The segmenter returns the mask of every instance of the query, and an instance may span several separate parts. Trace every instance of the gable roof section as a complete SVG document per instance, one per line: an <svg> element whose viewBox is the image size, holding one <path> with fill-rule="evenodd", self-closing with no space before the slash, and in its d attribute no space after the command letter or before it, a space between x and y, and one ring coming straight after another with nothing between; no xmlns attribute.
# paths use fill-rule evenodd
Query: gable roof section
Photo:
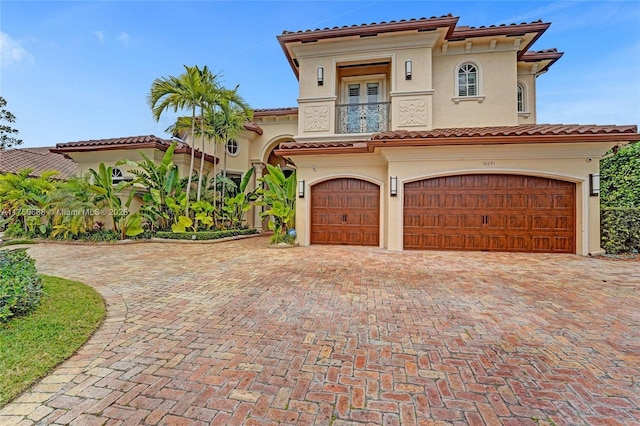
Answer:
<svg viewBox="0 0 640 426"><path fill-rule="evenodd" d="M76 168L76 163L63 155L51 152L49 147L43 147L41 148L20 148L4 150L0 150L0 173L17 173L22 170L29 169L33 170L30 176L40 176L44 171L57 170L60 174L53 177L65 180L75 174Z"/></svg>
<svg viewBox="0 0 640 426"><path fill-rule="evenodd" d="M67 155L72 152L85 152L111 150L122 150L157 149L162 151L166 151L172 143L177 142L177 146L174 152L176 154L191 154L191 147L187 144L181 141L163 139L150 134L143 136L138 136L114 138L63 143L59 143L51 152ZM205 154L205 161L213 163L215 159L211 154ZM202 152L196 149L195 154L196 159L202 157ZM216 164L220 159L215 158Z"/></svg>
<svg viewBox="0 0 640 426"><path fill-rule="evenodd" d="M281 144L275 154L282 155L303 155L361 153L372 152L378 147L409 147L432 146L476 145L551 143L625 142L634 142L640 140L640 135L637 131L637 126L570 125L560 125L543 124L539 125L527 125L492 127L435 129L427 131L393 131L374 134L368 141L306 143L290 142Z"/></svg>
<svg viewBox="0 0 640 426"><path fill-rule="evenodd" d="M449 14L445 16L356 25L299 31L284 31L277 38L296 76L299 75L297 63L287 45L298 43L311 43L326 39L332 39L348 37L369 37L384 33L401 32L421 32L435 30L439 28L447 28L443 38L447 41L459 41L471 38L503 36L512 37L534 34L531 39L518 53L518 60L522 60L532 45L551 25L540 20L529 23L515 23L475 27L467 26L456 26L459 18ZM558 57L552 62L544 65L545 70L563 54L559 53ZM528 62L536 61L535 56L529 56Z"/></svg>

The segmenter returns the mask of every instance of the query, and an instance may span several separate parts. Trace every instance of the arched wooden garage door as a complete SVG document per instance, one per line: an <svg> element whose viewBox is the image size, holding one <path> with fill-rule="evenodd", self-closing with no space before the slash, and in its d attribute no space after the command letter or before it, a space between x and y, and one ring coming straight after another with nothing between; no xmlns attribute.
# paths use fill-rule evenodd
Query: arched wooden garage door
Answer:
<svg viewBox="0 0 640 426"><path fill-rule="evenodd" d="M379 227L380 193L379 186L369 182L352 178L340 178L319 183L311 187L311 244L320 244L369 245L379 246Z"/></svg>
<svg viewBox="0 0 640 426"><path fill-rule="evenodd" d="M538 177L514 175L483 174L475 175L450 176L423 180L404 184L404 249L476 250L575 253L575 198L576 188L574 183Z"/></svg>

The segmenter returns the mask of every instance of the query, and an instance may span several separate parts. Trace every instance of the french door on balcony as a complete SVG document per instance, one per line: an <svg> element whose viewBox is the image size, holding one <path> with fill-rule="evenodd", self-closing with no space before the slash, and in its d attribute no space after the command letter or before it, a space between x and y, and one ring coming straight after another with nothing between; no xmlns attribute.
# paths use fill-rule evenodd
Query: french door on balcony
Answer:
<svg viewBox="0 0 640 426"><path fill-rule="evenodd" d="M370 81L345 81L343 86L344 90L344 98L343 104L338 106L339 128L339 133L364 133L379 132L387 130L388 116L388 104L383 102L382 85L382 81L378 80Z"/></svg>

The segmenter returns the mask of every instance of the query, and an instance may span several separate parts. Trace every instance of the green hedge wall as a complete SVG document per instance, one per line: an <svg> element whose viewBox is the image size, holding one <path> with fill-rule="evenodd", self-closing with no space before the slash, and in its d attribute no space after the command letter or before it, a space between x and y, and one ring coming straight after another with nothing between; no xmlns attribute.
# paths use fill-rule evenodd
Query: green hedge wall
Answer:
<svg viewBox="0 0 640 426"><path fill-rule="evenodd" d="M23 248L18 250L6 250L0 251L0 323L9 321L11 317L27 314L38 306L42 296L42 280L35 267L35 260L30 257Z"/></svg>
<svg viewBox="0 0 640 426"><path fill-rule="evenodd" d="M212 240L241 235L246 235L257 234L257 229L238 229L236 230L213 231L209 232L187 232L183 233L163 232L157 232L154 237L167 239L190 240ZM194 234L196 238L193 238Z"/></svg>
<svg viewBox="0 0 640 426"><path fill-rule="evenodd" d="M607 253L613 254L628 253L636 253L640 252L640 208L621 208L601 207L601 244Z"/></svg>

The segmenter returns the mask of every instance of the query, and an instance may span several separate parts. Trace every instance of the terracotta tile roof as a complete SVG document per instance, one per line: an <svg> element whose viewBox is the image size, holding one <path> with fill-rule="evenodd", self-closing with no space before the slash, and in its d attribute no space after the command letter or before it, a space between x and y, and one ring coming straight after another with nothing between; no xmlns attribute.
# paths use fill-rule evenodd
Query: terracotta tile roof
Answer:
<svg viewBox="0 0 640 426"><path fill-rule="evenodd" d="M64 143L58 143L55 148L61 150L61 149L82 147L95 147L132 145L149 144L149 143L165 145L170 145L173 141L160 138L153 135L146 135L144 136L137 136L113 138L81 141Z"/></svg>
<svg viewBox="0 0 640 426"><path fill-rule="evenodd" d="M550 23L545 23L540 20L528 23L526 21L519 24L515 23L474 27L472 26L456 26L449 38L450 41L464 39L474 37L478 37L504 35L510 35L523 34L533 32L544 32L550 25Z"/></svg>
<svg viewBox="0 0 640 426"><path fill-rule="evenodd" d="M547 49L538 51L524 51L520 56L520 60L526 62L538 62L547 61L538 72L539 73L545 72L545 71L565 54L561 52L558 52L556 48Z"/></svg>
<svg viewBox="0 0 640 426"><path fill-rule="evenodd" d="M63 155L50 152L50 148L46 147L40 148L21 148L4 150L0 150L0 173L15 173L28 168L33 170L30 176L39 176L42 172L50 170L56 170L60 173L56 177L62 179L66 179L72 176L76 170L76 163L72 160L67 158Z"/></svg>
<svg viewBox="0 0 640 426"><path fill-rule="evenodd" d="M289 149L300 148L333 148L366 147L367 143L366 141L355 142L351 141L337 142L333 141L331 142L288 142L280 144L280 149L284 149L291 148Z"/></svg>
<svg viewBox="0 0 640 426"><path fill-rule="evenodd" d="M459 18L449 14L438 17L434 16L427 18L422 18L416 19L383 21L376 23L365 23L358 25L326 27L321 29L290 31L283 31L282 35L278 36L279 40L288 42L295 41L307 41L320 39L358 35L369 35L377 33L390 32L409 30L421 30L434 29L440 27L455 27Z"/></svg>
<svg viewBox="0 0 640 426"><path fill-rule="evenodd" d="M66 154L74 152L82 152L108 150L126 150L152 148L158 149L165 152L173 142L177 142L177 146L174 152L177 154L191 154L191 147L186 143L176 140L164 139L151 135L145 135L143 136L137 136L91 140L56 144L58 145L50 151L61 154ZM214 162L214 157L209 154L205 154L205 161ZM201 158L202 154L200 150L195 149L195 158ZM216 158L217 163L220 160Z"/></svg>
<svg viewBox="0 0 640 426"><path fill-rule="evenodd" d="M640 140L636 125L623 126L605 125L588 125L542 124L540 125L528 125L437 129L425 131L408 131L404 130L379 133L372 135L370 140L354 142L323 142L313 143L295 142L281 143L276 153L280 155L303 154L316 154L372 152L378 147L439 146L466 145L554 143L599 142L634 142Z"/></svg>
<svg viewBox="0 0 640 426"><path fill-rule="evenodd" d="M297 60L294 53L286 45L293 43L307 43L326 39L357 36L362 37L374 36L378 34L385 33L408 31L427 31L442 28L448 28L443 38L447 41L461 41L469 38L503 36L524 36L528 34L533 36L526 39L525 44L519 50L518 59L521 59L537 39L552 25L539 20L528 23L527 22L484 26L475 27L471 26L456 26L459 18L449 14L438 17L424 18L354 25L349 26L320 28L312 30L284 31L277 38L296 76L299 72ZM553 62L546 64L544 69L548 68L557 58ZM533 61L534 56L530 56L528 61Z"/></svg>
<svg viewBox="0 0 640 426"><path fill-rule="evenodd" d="M626 134L637 135L637 126L592 125L540 124L530 124L526 125L489 127L455 128L436 129L427 131L404 131L404 130L379 133L372 135L371 140L419 139L452 138L475 138L503 136L546 136L569 135L586 135L605 134L622 135Z"/></svg>
<svg viewBox="0 0 640 426"><path fill-rule="evenodd" d="M260 117L271 116L280 116L298 114L298 107L285 107L281 108L254 109L254 118Z"/></svg>

